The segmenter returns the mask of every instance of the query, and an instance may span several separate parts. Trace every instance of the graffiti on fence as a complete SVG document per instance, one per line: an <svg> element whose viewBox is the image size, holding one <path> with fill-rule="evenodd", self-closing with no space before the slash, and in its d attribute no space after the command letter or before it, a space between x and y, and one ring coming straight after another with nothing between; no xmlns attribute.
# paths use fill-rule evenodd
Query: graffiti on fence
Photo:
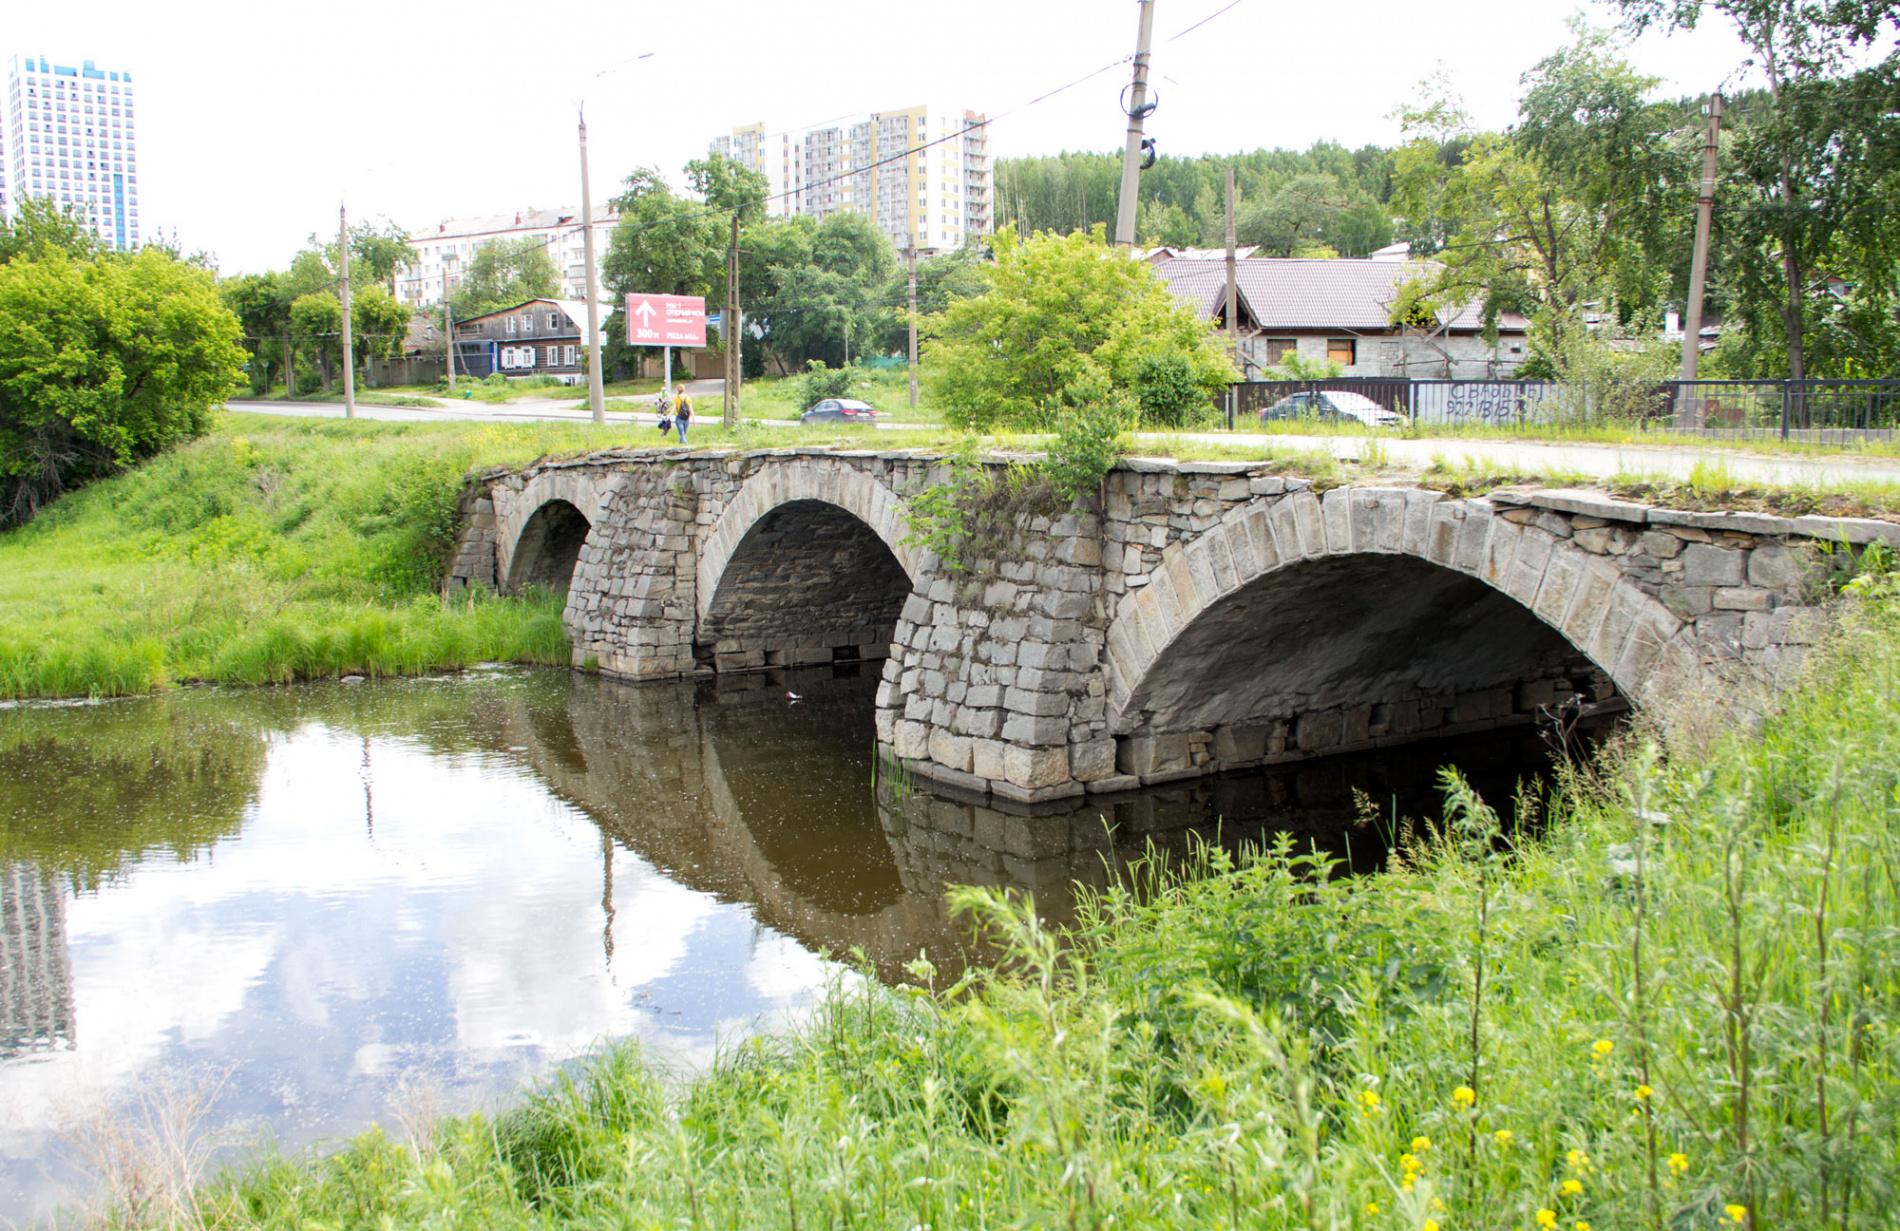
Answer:
<svg viewBox="0 0 1900 1231"><path fill-rule="evenodd" d="M1525 422L1543 417L1546 399L1555 391L1552 385L1541 382L1493 381L1446 382L1421 383L1415 390L1415 417L1422 422L1501 424Z"/></svg>

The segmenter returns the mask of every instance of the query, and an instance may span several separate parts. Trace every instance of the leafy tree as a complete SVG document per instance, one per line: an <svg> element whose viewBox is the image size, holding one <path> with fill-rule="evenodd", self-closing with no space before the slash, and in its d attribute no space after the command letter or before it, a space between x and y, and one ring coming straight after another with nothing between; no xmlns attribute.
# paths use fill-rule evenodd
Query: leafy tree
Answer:
<svg viewBox="0 0 1900 1231"><path fill-rule="evenodd" d="M1240 243L1259 245L1263 255L1283 257L1339 255L1342 251L1361 256L1390 241L1390 223L1374 201L1327 174L1302 174L1273 189L1265 198L1239 209L1235 234Z"/></svg>
<svg viewBox="0 0 1900 1231"><path fill-rule="evenodd" d="M1473 132L1456 101L1440 97L1404 114L1411 139L1397 154L1393 201L1405 214L1446 237L1436 270L1406 291L1394 308L1394 319L1427 326L1480 298L1490 320L1506 309L1533 314L1552 357L1565 353L1564 334L1582 326L1585 305L1599 304L1624 319L1657 308L1668 285L1669 223L1689 215L1694 172L1689 143L1671 129L1672 113L1646 99L1655 83L1624 64L1604 34L1578 27L1574 44L1545 59L1526 76L1519 125L1507 134Z"/></svg>
<svg viewBox="0 0 1900 1231"><path fill-rule="evenodd" d="M149 248L136 254L76 260L58 249L0 266L0 386L0 525L23 521L65 490L114 472L207 429L212 413L241 380L244 357L238 319L221 303L211 274Z"/></svg>
<svg viewBox="0 0 1900 1231"><path fill-rule="evenodd" d="M1188 366L1191 382L1207 401L1236 375L1211 327L1178 301L1148 266L1107 245L1102 227L1089 234L1041 235L1023 241L1006 229L995 237L995 263L985 270L986 293L950 302L944 312L926 322L934 390L954 425L980 430L1001 426L1043 428L1057 423L1085 391L1105 389L1117 399L1131 399L1143 358L1174 355Z"/></svg>
<svg viewBox="0 0 1900 1231"><path fill-rule="evenodd" d="M920 319L942 313L952 300L981 294L984 289L982 267L986 254L981 242L972 240L955 249L917 261L917 306ZM903 354L908 348L908 271L900 266L880 295L881 303L893 305L887 318L871 334L871 346L886 352Z"/></svg>
<svg viewBox="0 0 1900 1231"><path fill-rule="evenodd" d="M300 296L291 303L289 311L289 328L296 349L317 364L322 388L327 391L331 386L333 365L341 353L341 302L334 293L312 292ZM305 389L300 382L297 392Z"/></svg>
<svg viewBox="0 0 1900 1231"><path fill-rule="evenodd" d="M18 258L38 258L53 250L61 251L76 259L84 259L96 255L99 249L95 233L75 208L60 209L50 198L28 196L18 202L11 219L0 214L0 265Z"/></svg>
<svg viewBox="0 0 1900 1231"><path fill-rule="evenodd" d="M691 189L708 207L722 215L720 221L726 222L736 211L742 227L756 223L765 216L769 184L764 175L715 151L704 158L688 162L684 169Z"/></svg>
<svg viewBox="0 0 1900 1231"><path fill-rule="evenodd" d="M353 289L351 314L352 328L352 345L358 370L369 357L387 358L400 354L407 335L412 313L379 284Z"/></svg>
<svg viewBox="0 0 1900 1231"><path fill-rule="evenodd" d="M219 284L220 296L226 307L236 315L242 327L245 347L250 353L251 392L262 394L272 386L274 373L282 373L289 392L291 370L289 322L291 300L287 275L274 272L224 278Z"/></svg>
<svg viewBox="0 0 1900 1231"><path fill-rule="evenodd" d="M1749 334L1757 362L1772 361L1776 348L1790 378L1810 375L1809 350L1818 333L1826 367L1859 369L1894 352L1895 265L1900 263L1900 231L1891 220L1900 173L1900 50L1876 63L1855 68L1857 54L1900 29L1900 9L1879 0L1616 0L1630 27L1695 28L1709 9L1730 21L1766 81L1766 105L1744 117L1730 145L1731 174L1718 198L1721 277L1734 301L1732 314ZM1770 325L1779 324L1780 346L1772 349L1766 341ZM1837 293L1837 281L1854 286L1848 297Z"/></svg>
<svg viewBox="0 0 1900 1231"><path fill-rule="evenodd" d="M655 169L639 168L628 177L625 189L614 201L620 215L603 261L603 282L614 306L605 326L603 363L608 372L636 370L652 348L628 346L623 304L628 293L707 295L716 265L722 265L725 246L719 221L701 204L675 195Z"/></svg>
<svg viewBox="0 0 1900 1231"><path fill-rule="evenodd" d="M534 299L557 296L561 288L559 273L546 243L535 238L483 242L473 253L460 283L453 288L450 299L452 313L458 321Z"/></svg>
<svg viewBox="0 0 1900 1231"><path fill-rule="evenodd" d="M765 330L767 342L782 368L798 368L815 359L834 367L846 366L848 355L878 349L889 335L891 279L897 258L888 237L863 215L839 211L814 224L809 218L789 219L776 227L756 228L742 239L742 247L769 254L769 263L758 282L749 282L742 267L744 294L748 317Z"/></svg>

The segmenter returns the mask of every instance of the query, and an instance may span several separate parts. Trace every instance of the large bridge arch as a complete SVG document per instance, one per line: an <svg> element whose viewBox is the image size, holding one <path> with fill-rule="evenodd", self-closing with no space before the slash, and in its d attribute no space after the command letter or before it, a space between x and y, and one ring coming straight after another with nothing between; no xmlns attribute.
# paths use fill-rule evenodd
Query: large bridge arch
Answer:
<svg viewBox="0 0 1900 1231"><path fill-rule="evenodd" d="M905 542L902 501L879 480L848 466L807 465L760 468L729 499L700 543L696 572L695 652L701 661L726 670L886 657L904 604L928 566L918 550Z"/></svg>
<svg viewBox="0 0 1900 1231"><path fill-rule="evenodd" d="M1216 764L1320 752L1508 720L1535 706L1537 679L1570 679L1589 697L1593 691L1575 676L1600 671L1595 694L1644 701L1667 680L1695 677L1705 669L1683 622L1607 560L1480 500L1458 500L1419 490L1342 488L1318 497L1309 491L1231 509L1219 525L1165 547L1147 585L1126 594L1114 612L1106 643L1109 730L1122 740L1206 732L1206 751L1163 746L1158 764L1148 743L1135 747L1133 772L1167 772L1185 754ZM1412 695L1396 703L1369 694L1410 681ZM1245 734L1215 740L1214 728L1229 724ZM1446 704L1421 719L1420 697ZM1560 662L1565 652L1589 664L1580 670Z"/></svg>

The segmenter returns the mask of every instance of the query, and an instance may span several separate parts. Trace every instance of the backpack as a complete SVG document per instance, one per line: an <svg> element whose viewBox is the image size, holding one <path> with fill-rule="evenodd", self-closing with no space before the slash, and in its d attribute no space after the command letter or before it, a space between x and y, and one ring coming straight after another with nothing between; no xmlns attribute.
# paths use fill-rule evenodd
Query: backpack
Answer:
<svg viewBox="0 0 1900 1231"><path fill-rule="evenodd" d="M686 395L682 394L679 400L676 413L676 419L683 421L689 421L693 416L692 408L690 400Z"/></svg>

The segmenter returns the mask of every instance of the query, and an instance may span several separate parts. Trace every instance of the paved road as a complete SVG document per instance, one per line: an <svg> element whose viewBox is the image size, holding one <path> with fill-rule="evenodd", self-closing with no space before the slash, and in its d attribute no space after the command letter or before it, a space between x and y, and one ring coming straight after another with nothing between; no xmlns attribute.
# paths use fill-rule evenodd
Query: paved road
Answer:
<svg viewBox="0 0 1900 1231"><path fill-rule="evenodd" d="M1837 485L1844 482L1900 483L1900 460L1839 455L1762 455L1728 449L1486 440L1378 437L1378 447L1389 462L1422 469L1437 460L1524 473L1569 472L1603 479L1623 473L1687 478L1698 464L1718 465L1740 481L1773 486ZM527 420L585 422L589 414L570 399L524 399L493 406L442 400L437 408L358 405L358 418L376 421L431 421L518 422ZM1342 459L1361 459L1368 444L1363 437L1210 432L1187 434L1186 439L1245 448L1324 451ZM301 403L233 400L230 409L281 415L341 418L341 405L328 402ZM651 411L607 412L609 422L651 426ZM697 400L718 396L719 381L697 381L688 389ZM931 428L929 424L884 423L879 430L905 431ZM749 419L753 424L796 427L796 419ZM1181 436L1154 434L1136 438L1164 440Z"/></svg>
<svg viewBox="0 0 1900 1231"><path fill-rule="evenodd" d="M1525 473L1566 471L1604 479L1624 472L1687 479L1698 464L1723 467L1738 480L1773 486L1804 486L1850 482L1900 483L1900 459L1846 455L1768 455L1678 446L1634 446L1582 443L1557 444L1525 441L1377 437L1377 446L1391 463L1423 469L1439 459ZM1343 459L1360 459L1367 450L1366 437L1219 433L1191 433L1190 439L1235 446L1324 451Z"/></svg>

